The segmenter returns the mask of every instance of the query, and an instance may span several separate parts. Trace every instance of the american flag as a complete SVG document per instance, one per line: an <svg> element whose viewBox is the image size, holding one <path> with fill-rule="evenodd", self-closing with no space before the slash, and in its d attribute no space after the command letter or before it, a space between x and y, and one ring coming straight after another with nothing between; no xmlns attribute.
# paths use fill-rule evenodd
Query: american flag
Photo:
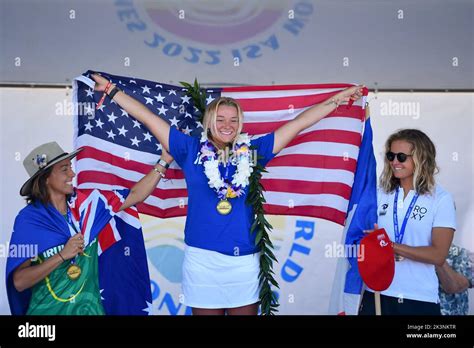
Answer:
<svg viewBox="0 0 474 348"><path fill-rule="evenodd" d="M365 115L365 97L360 99L350 107L343 105L315 125L303 131L267 165L268 172L263 175L261 182L265 188L265 209L268 214L308 216L330 220L342 225L345 220L355 172ZM94 104L99 102L103 93L94 91L94 81L89 78L91 71L75 79L73 96L75 104L80 106L75 119L75 147L85 147L76 160L78 187L82 189L98 188L105 190L128 188L149 172L161 154L161 145L148 129L107 97L97 111ZM326 84L316 85L261 86L206 89L207 105L220 95L237 99L244 111L244 131L256 137L272 132L310 107L327 99L352 84ZM184 88L145 80L101 73L127 94L137 99L159 117L190 136L199 136L203 129L199 119L200 114ZM186 185L183 173L174 161L167 173L168 180L162 180L144 203L137 206L139 212L163 218L186 215L187 197Z"/></svg>

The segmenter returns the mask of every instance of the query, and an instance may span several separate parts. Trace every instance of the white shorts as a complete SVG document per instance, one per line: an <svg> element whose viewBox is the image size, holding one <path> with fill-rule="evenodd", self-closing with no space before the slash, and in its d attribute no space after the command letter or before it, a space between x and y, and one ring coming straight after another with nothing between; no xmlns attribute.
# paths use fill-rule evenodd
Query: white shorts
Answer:
<svg viewBox="0 0 474 348"><path fill-rule="evenodd" d="M259 283L258 276L260 268L259 259L259 253L241 256L231 256L208 250L192 247L186 245L183 264L183 271L182 288L184 296L184 304L189 307L210 309L215 308L232 308L244 306L258 302L259 298Z"/></svg>

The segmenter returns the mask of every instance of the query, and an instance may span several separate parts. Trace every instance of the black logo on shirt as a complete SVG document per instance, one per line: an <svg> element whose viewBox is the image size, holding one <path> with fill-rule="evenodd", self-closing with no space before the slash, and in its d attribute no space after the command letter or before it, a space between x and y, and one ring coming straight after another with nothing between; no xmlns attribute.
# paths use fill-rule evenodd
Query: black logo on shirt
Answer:
<svg viewBox="0 0 474 348"><path fill-rule="evenodd" d="M427 208L418 206L419 205L415 205L415 206L413 209L411 218L416 220L421 221L428 211L427 212Z"/></svg>
<svg viewBox="0 0 474 348"><path fill-rule="evenodd" d="M387 210L389 206L388 204L384 204L381 207L380 211L379 209L379 215L384 216L382 215L386 215L387 211Z"/></svg>

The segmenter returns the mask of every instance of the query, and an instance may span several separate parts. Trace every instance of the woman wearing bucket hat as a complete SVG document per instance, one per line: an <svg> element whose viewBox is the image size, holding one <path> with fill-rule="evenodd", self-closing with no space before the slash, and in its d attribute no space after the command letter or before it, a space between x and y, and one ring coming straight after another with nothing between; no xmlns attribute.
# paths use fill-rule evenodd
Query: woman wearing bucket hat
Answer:
<svg viewBox="0 0 474 348"><path fill-rule="evenodd" d="M434 177L437 171L435 146L426 134L417 129L404 129L394 133L386 140L384 168L380 178L380 187L377 194L378 206L378 222L374 229L383 228L393 242L393 251L395 255L395 271L393 280L388 288L381 292L381 312L385 315L440 315L440 308L438 292L438 281L434 266L440 266L445 262L456 226L455 207L451 195L437 184ZM374 297L374 290L368 288L363 297L359 314L375 314Z"/></svg>
<svg viewBox="0 0 474 348"><path fill-rule="evenodd" d="M125 190L104 195L96 189L86 195L82 192L78 193L73 186L74 173L71 167L71 161L82 149L67 153L54 141L35 148L25 159L23 163L30 177L21 187L20 194L26 196L27 206L21 210L16 219L10 245L17 247L26 246L33 246L34 253L30 255L10 253L7 263L7 290L12 314L51 315L89 314L94 315L106 314L102 305L99 284L98 257L98 236L101 231L116 214L145 199L155 187L165 172L167 165L173 160L165 151L159 163L129 191ZM93 200L94 217L89 211L86 215L80 210L78 201ZM101 205L97 202L108 202ZM146 286L149 289L148 277Z"/></svg>

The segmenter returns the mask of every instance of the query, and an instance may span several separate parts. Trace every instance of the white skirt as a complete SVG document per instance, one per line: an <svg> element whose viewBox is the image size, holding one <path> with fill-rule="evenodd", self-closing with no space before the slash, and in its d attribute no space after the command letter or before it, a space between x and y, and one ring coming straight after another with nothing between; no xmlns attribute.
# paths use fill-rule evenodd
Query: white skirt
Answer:
<svg viewBox="0 0 474 348"><path fill-rule="evenodd" d="M186 306L197 308L232 308L244 306L258 302L259 298L259 285L258 276L260 268L259 259L259 253L241 256L231 256L208 250L192 247L186 245L183 264L183 271L182 288L184 297L183 301Z"/></svg>

